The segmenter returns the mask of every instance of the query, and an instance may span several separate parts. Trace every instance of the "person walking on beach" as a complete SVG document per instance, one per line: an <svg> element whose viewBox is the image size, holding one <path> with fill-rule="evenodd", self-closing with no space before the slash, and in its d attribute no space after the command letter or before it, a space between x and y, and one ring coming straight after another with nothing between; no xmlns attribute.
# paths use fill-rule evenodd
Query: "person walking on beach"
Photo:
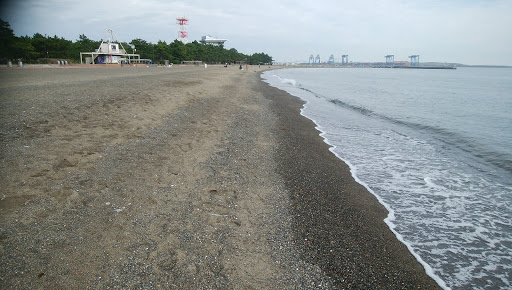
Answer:
<svg viewBox="0 0 512 290"><path fill-rule="evenodd" d="M243 69L241 63L239 69L242 70Z"/></svg>

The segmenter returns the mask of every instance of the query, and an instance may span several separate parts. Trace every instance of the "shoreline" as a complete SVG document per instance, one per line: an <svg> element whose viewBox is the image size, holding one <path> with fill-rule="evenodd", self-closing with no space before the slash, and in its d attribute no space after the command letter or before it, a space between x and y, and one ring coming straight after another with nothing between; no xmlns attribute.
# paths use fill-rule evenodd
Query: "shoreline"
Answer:
<svg viewBox="0 0 512 290"><path fill-rule="evenodd" d="M416 288L439 288L438 284L428 275L421 264L391 230L385 221L388 211L368 189L356 181L349 166L330 150L331 146L324 139L313 121L302 115L301 111L304 101L281 90L273 87L262 81L269 88L267 95L277 95L281 99L274 99L274 110L279 117L281 127L287 127L280 132L279 170L292 197L294 213L294 230L303 249L306 260L318 265L341 287L369 287L382 286L399 288L404 286ZM351 242L341 241L348 238Z"/></svg>
<svg viewBox="0 0 512 290"><path fill-rule="evenodd" d="M259 74L267 68L251 67L247 70L209 66L164 69L146 69L2 70L0 88L0 120L4 125L0 131L0 175L4 185L0 197L0 286L7 288L139 287L144 288L314 288L380 287L395 288L439 288L383 222L387 211L366 189L354 181L347 166L332 154L312 122L300 114L302 101L263 82Z"/></svg>
<svg viewBox="0 0 512 290"><path fill-rule="evenodd" d="M316 130L323 141L325 143L329 146L329 150L335 157L348 166L352 177L355 181L362 186L377 199L380 204L385 208L388 213L387 217L383 220L388 228L395 236L398 241L406 246L408 250L423 267L427 275L431 277L441 288L447 288L446 283L438 276L434 272L430 265L425 262L414 250L410 244L405 241L402 235L394 230L394 211L382 200L380 196L373 191L368 185L358 178L356 171L352 164L338 155L335 151L336 146L330 143L330 141L324 136L326 132L322 131L320 127L315 120L309 117L304 113L306 102L299 97L285 91L287 90L274 87L289 94L298 99L303 104L300 110L301 116L313 122Z"/></svg>

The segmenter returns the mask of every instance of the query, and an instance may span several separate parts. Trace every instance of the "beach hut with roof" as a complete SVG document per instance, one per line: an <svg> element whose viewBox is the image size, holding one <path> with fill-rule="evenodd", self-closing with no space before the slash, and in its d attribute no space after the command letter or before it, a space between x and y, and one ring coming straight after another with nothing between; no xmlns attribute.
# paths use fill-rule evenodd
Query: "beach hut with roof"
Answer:
<svg viewBox="0 0 512 290"><path fill-rule="evenodd" d="M133 63L139 63L142 61L139 54L131 53L127 53L121 43L115 38L114 33L111 28L109 29L106 36L102 41L98 49L93 52L80 52L80 63L83 64L85 59L85 64L110 64Z"/></svg>

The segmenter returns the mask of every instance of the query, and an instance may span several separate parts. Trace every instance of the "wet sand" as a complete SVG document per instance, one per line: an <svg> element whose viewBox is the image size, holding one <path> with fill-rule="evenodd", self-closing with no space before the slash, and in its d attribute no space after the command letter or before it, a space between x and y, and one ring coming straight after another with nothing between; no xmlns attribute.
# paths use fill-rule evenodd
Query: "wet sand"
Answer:
<svg viewBox="0 0 512 290"><path fill-rule="evenodd" d="M311 122L298 114L302 103L294 97L261 82L257 66L241 71L236 67L175 67L169 68L126 67L105 69L91 68L0 70L0 174L2 189L0 196L0 287L5 288L107 288L112 287L153 288L353 288L433 288L437 286L383 222L386 212L373 196L351 178L348 167L330 152Z"/></svg>

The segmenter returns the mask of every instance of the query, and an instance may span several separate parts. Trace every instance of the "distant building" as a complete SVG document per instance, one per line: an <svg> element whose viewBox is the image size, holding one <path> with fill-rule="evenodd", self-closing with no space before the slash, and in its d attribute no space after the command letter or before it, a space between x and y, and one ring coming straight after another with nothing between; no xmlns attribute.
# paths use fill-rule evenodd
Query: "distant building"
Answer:
<svg viewBox="0 0 512 290"><path fill-rule="evenodd" d="M127 53L123 46L118 41L114 41L113 31L110 28L107 33L107 37L103 39L98 49L93 52L80 52L81 65L83 63L85 55L85 64L115 64L137 62L141 62L140 55L133 53Z"/></svg>
<svg viewBox="0 0 512 290"><path fill-rule="evenodd" d="M200 42L204 44L221 45L222 43L222 45L228 40L226 39L218 39L214 38L209 35L205 35L207 36L202 36L201 40Z"/></svg>

